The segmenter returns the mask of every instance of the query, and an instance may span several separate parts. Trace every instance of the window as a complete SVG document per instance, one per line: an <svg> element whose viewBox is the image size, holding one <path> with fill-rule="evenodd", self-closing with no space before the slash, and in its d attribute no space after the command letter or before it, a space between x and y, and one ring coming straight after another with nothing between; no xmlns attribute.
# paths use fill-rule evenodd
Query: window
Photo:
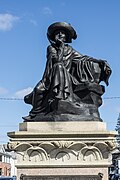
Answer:
<svg viewBox="0 0 120 180"><path fill-rule="evenodd" d="M6 158L4 155L4 163L6 159Z"/></svg>
<svg viewBox="0 0 120 180"><path fill-rule="evenodd" d="M0 168L0 175L2 175L2 168Z"/></svg>
<svg viewBox="0 0 120 180"><path fill-rule="evenodd" d="M2 162L2 155L0 155L0 162Z"/></svg>

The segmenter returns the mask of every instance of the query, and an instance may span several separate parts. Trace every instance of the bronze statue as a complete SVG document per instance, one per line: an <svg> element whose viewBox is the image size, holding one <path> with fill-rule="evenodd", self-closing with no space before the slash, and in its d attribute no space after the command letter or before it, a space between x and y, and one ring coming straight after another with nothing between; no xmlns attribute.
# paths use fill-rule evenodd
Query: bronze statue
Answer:
<svg viewBox="0 0 120 180"><path fill-rule="evenodd" d="M65 22L56 22L48 27L47 36L50 43L47 49L47 61L45 70L42 78L35 87L31 94L26 95L24 99L25 103L31 104L33 107L28 116L22 118L26 121L80 121L78 120L84 121L88 121L92 120L97 121L101 121L100 116L98 111L98 107L103 103L101 97L105 91L104 86L100 85L100 82L103 81L108 85L108 80L111 73L111 70L107 62L103 60L98 60L94 58L81 54L72 48L68 43L71 43L73 38L75 40L77 37L76 31L74 29L71 25Z"/></svg>

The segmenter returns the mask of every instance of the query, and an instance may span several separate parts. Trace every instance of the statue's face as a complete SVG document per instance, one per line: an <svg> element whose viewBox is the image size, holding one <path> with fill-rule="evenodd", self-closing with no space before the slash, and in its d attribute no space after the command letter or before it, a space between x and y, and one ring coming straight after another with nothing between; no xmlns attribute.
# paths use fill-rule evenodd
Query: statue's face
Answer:
<svg viewBox="0 0 120 180"><path fill-rule="evenodd" d="M66 40L66 36L65 32L61 30L62 31L56 31L55 34L55 38L54 38L56 42L59 40L63 42L67 41Z"/></svg>

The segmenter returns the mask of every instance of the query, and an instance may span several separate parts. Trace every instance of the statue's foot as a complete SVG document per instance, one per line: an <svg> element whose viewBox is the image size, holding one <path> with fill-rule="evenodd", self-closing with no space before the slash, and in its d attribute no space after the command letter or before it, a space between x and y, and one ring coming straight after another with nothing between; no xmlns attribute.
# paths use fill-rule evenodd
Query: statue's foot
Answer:
<svg viewBox="0 0 120 180"><path fill-rule="evenodd" d="M32 120L33 117L31 115L27 115L29 116L22 117L25 121L29 121Z"/></svg>

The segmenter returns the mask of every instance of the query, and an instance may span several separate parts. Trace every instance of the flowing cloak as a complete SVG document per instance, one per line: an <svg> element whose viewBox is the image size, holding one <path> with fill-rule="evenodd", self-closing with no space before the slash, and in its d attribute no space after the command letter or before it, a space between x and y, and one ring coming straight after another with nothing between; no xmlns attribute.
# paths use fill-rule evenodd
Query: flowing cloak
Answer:
<svg viewBox="0 0 120 180"><path fill-rule="evenodd" d="M100 60L96 60L96 59L91 57L82 55L76 51L70 46L67 44L66 43L63 56L63 60L60 62L58 62L57 48L53 45L48 46L47 51L47 61L45 71L41 82L44 84L45 89L53 88L53 91L57 92L57 86L59 86L60 80L60 75L56 66L61 64L63 72L64 72L64 80L65 82L64 87L66 92L69 92L71 89L71 85L75 85L76 86L80 84L81 83L89 82L93 83L94 82L99 84L102 80L103 81L108 85L108 80L111 73L111 70L107 62L107 61Z"/></svg>
<svg viewBox="0 0 120 180"><path fill-rule="evenodd" d="M67 44L65 44L63 55L63 57L61 61L59 61L58 56L58 48L53 44L51 44L47 49L47 61L44 73L41 81L37 84L32 93L26 96L25 98L25 102L33 105L33 107L30 113L33 114L37 114L35 113L46 111L45 109L48 108L51 98L54 99L60 88L61 83L63 83L64 99L66 99L71 100L74 94L74 90L78 87L81 87L81 85L87 83L98 84L102 81L104 81L108 86L108 80L111 73L111 70L107 62L102 60L98 60L88 56L83 55L79 53L70 46ZM34 102L34 99L36 99L36 102ZM62 77L61 75L62 72ZM96 90L97 92L97 87Z"/></svg>

